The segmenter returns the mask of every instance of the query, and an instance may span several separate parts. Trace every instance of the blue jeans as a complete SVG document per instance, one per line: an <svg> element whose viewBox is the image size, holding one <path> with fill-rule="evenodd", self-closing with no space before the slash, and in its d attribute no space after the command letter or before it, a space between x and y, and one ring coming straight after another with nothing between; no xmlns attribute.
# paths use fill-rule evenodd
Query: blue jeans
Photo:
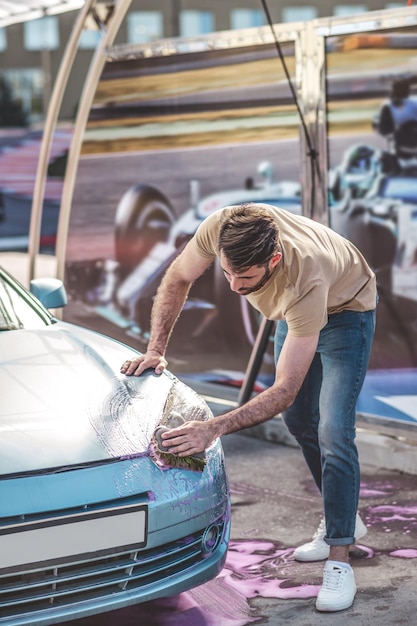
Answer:
<svg viewBox="0 0 417 626"><path fill-rule="evenodd" d="M355 424L356 404L367 370L375 327L376 310L365 312L347 311L330 315L327 323L320 333L317 351L307 375L293 405L283 413L283 419L288 429L298 442L316 484L322 494L326 524L326 542L330 545L349 545L354 543L354 532L360 485L360 474L358 454L355 442ZM288 330L285 320L277 323L275 338L275 360L277 360Z"/></svg>

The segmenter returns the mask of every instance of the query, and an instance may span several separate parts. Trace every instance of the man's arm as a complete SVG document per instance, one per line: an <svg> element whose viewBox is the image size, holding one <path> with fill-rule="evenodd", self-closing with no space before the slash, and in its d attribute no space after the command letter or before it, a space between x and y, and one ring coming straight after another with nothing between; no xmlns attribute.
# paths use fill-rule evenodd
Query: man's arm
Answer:
<svg viewBox="0 0 417 626"><path fill-rule="evenodd" d="M242 406L222 415L216 417L206 422L191 421L162 435L167 451L184 456L203 451L218 437L261 423L277 415L292 405L303 382L313 359L317 346L319 334L307 337L293 337L287 334L276 368L275 380L272 386L258 395Z"/></svg>
<svg viewBox="0 0 417 626"><path fill-rule="evenodd" d="M166 350L170 336L187 297L192 284L211 264L213 260L202 257L188 244L181 253L173 262L166 272L158 289L151 316L151 334L146 353L125 361L121 367L121 373L138 376L148 368L154 368L157 374L161 374L167 364L165 357Z"/></svg>

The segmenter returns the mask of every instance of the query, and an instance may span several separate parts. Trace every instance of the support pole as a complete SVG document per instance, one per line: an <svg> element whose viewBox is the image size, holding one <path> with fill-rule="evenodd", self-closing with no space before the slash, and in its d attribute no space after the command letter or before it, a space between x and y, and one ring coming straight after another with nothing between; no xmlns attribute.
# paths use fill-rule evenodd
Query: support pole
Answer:
<svg viewBox="0 0 417 626"><path fill-rule="evenodd" d="M45 122L36 175L32 204L29 234L29 276L28 284L35 275L35 265L40 245L40 237L45 187L51 147L54 132L56 128L59 113L63 97L73 63L76 55L78 44L86 18L92 6L96 0L86 0L76 19L61 62L49 104Z"/></svg>
<svg viewBox="0 0 417 626"><path fill-rule="evenodd" d="M105 34L95 51L83 89L78 110L71 144L69 152L66 174L64 181L63 194L59 218L57 240L57 277L63 280L65 271L65 258L70 215L77 172L83 137L89 114L98 83L106 60L106 49L112 45L121 23L131 3L131 0L118 0L115 7Z"/></svg>
<svg viewBox="0 0 417 626"><path fill-rule="evenodd" d="M263 359L267 346L269 338L273 330L275 321L269 320L263 317L255 341L248 363L245 373L244 380L238 396L238 404L239 406L250 400L257 377L261 368Z"/></svg>

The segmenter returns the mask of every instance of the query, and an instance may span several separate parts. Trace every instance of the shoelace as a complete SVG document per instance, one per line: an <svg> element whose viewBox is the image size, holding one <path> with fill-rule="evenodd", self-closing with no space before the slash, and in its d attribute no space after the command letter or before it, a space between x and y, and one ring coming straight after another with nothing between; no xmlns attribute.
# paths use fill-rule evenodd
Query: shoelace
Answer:
<svg viewBox="0 0 417 626"><path fill-rule="evenodd" d="M325 570L323 577L323 583L322 587L327 590L332 591L338 591L342 588L344 578L347 572L348 571L342 568L334 567L330 570Z"/></svg>

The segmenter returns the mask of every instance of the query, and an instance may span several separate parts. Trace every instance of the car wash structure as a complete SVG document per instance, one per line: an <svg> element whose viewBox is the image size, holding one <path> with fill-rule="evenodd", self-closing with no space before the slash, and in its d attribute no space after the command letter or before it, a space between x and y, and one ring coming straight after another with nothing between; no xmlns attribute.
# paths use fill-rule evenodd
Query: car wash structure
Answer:
<svg viewBox="0 0 417 626"><path fill-rule="evenodd" d="M112 45L131 2L118 0L105 16L96 15L104 34L89 67L74 126L63 186L56 245L57 277L65 278L73 304L65 314L75 322L83 309L90 325L143 349L149 336L149 313L162 274L205 217L223 205L249 201L267 202L326 223L359 246L376 272L380 299L377 329L370 368L357 409L363 426L417 439L417 70L415 52L417 41L417 8L412 6L396 9L289 24L274 24L246 30L220 32L192 39L166 39L142 45ZM270 337L274 324L261 318L240 298L226 289L218 267L213 267L193 289L170 345L170 367L201 393L233 406L265 388L273 377ZM87 0L77 17L52 97L47 117L33 201L29 253L31 278L35 273L47 162L53 133L57 123L60 100L86 17L98 8L93 1ZM268 19L268 4L262 3Z"/></svg>

